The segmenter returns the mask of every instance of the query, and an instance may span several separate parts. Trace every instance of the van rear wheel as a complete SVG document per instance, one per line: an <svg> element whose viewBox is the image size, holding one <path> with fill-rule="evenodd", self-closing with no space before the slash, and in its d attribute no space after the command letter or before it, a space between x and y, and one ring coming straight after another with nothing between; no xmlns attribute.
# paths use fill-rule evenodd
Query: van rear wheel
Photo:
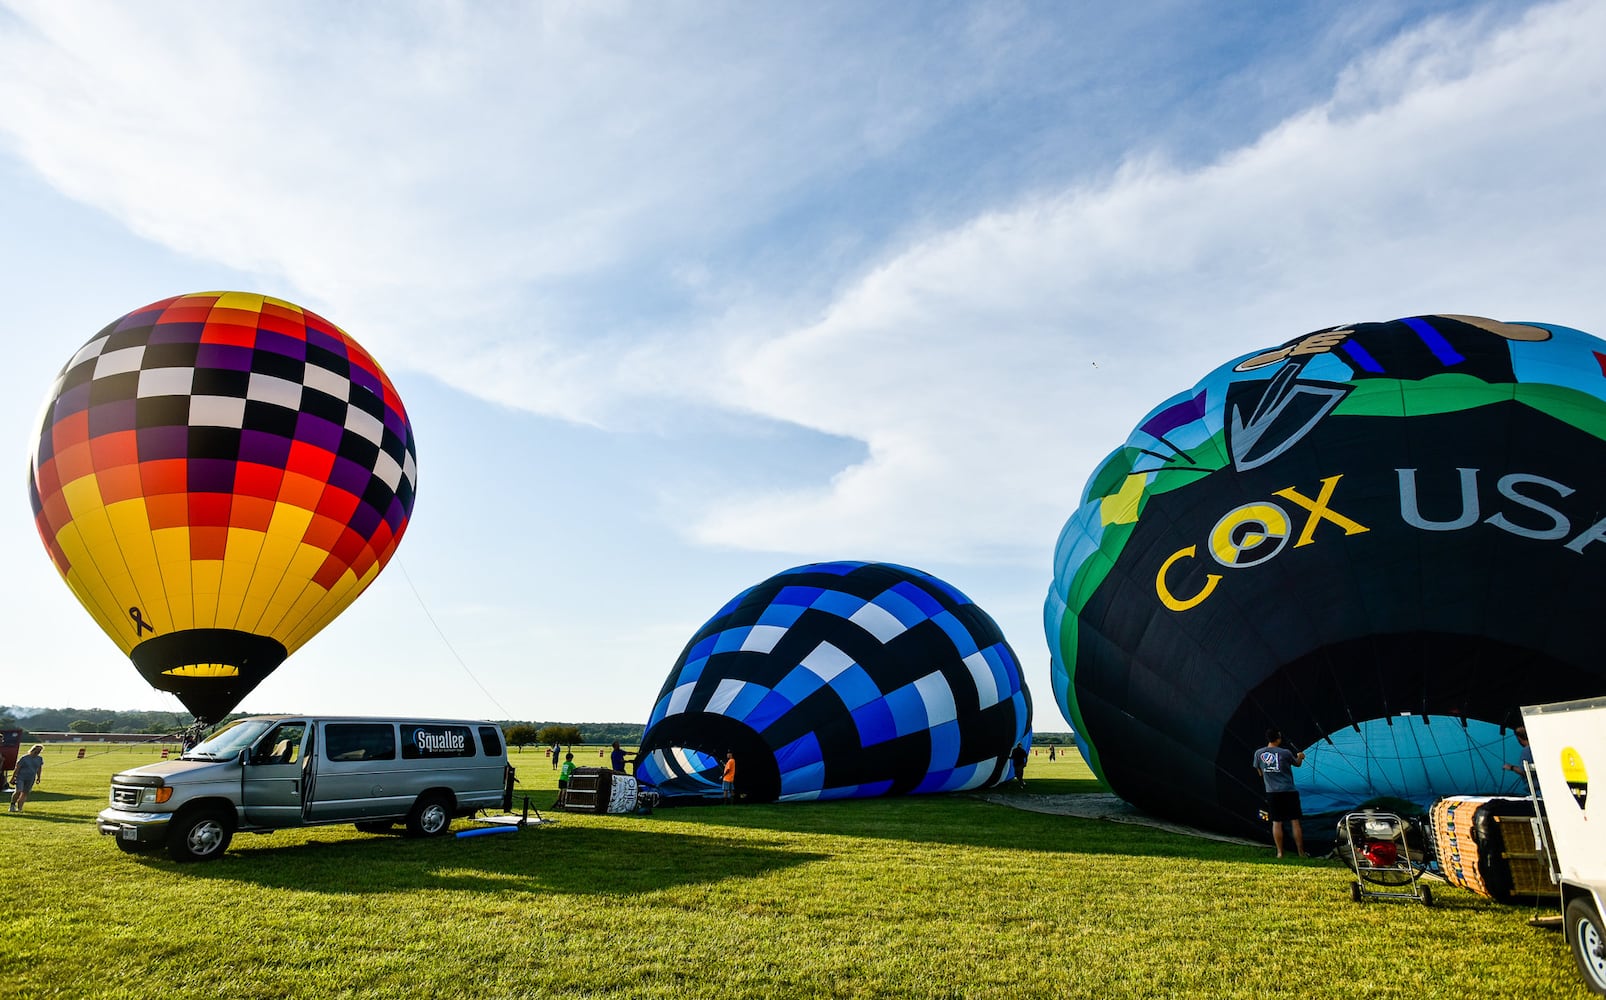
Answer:
<svg viewBox="0 0 1606 1000"><path fill-rule="evenodd" d="M449 829L452 817L450 799L439 793L427 793L421 796L409 814L406 821L406 830L408 835L414 837L428 837L441 835Z"/></svg>
<svg viewBox="0 0 1606 1000"><path fill-rule="evenodd" d="M202 808L179 815L170 825L167 838L167 851L172 860L182 863L213 860L221 856L231 840L233 829L232 817L219 808Z"/></svg>

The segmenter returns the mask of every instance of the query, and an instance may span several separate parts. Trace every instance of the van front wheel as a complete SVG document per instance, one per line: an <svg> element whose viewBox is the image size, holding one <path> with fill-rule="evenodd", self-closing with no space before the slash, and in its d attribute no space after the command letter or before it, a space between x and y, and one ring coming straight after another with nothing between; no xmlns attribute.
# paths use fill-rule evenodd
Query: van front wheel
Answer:
<svg viewBox="0 0 1606 1000"><path fill-rule="evenodd" d="M223 854L231 840L233 829L232 817L220 809L204 808L182 814L171 823L167 839L168 854L177 863L214 860Z"/></svg>
<svg viewBox="0 0 1606 1000"><path fill-rule="evenodd" d="M428 837L441 835L448 830L452 818L450 800L438 793L430 793L420 797L406 819L406 830L408 835L414 837Z"/></svg>

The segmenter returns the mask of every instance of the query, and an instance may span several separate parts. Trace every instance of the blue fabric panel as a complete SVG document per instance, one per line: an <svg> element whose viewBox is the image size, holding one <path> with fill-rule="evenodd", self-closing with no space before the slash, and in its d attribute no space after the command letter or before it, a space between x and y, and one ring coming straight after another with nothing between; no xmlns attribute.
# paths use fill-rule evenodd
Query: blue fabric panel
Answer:
<svg viewBox="0 0 1606 1000"><path fill-rule="evenodd" d="M896 735L902 736L925 730L929 724L924 702L916 688L911 684L897 689L886 696L885 701L890 711L896 731Z"/></svg>
<svg viewBox="0 0 1606 1000"><path fill-rule="evenodd" d="M822 791L825 774L823 763L815 763L790 771L784 771L781 775L781 795L792 795Z"/></svg>
<svg viewBox="0 0 1606 1000"><path fill-rule="evenodd" d="M739 651L751 632L751 626L739 626L724 631L718 634L714 650L715 654Z"/></svg>
<svg viewBox="0 0 1606 1000"><path fill-rule="evenodd" d="M689 662L696 659L705 658L713 652L717 638L717 634L707 636L701 640L685 654L685 659Z"/></svg>
<svg viewBox="0 0 1606 1000"><path fill-rule="evenodd" d="M747 683L730 705L722 714L729 718L745 722L749 716L766 697L771 693L769 689L757 684Z"/></svg>
<svg viewBox="0 0 1606 1000"><path fill-rule="evenodd" d="M823 592L813 603L811 607L845 618L849 618L867 603L864 599L845 593L834 591Z"/></svg>
<svg viewBox="0 0 1606 1000"><path fill-rule="evenodd" d="M751 728L761 734L770 725L794 707L794 703L778 693L772 691L742 720Z"/></svg>
<svg viewBox="0 0 1606 1000"><path fill-rule="evenodd" d="M934 617L943 611L943 607L940 602L924 589L908 581L901 581L893 587L892 591L907 599L923 612L924 617Z"/></svg>
<svg viewBox="0 0 1606 1000"><path fill-rule="evenodd" d="M781 589L770 603L775 604L796 605L802 607L808 607L825 592L820 587L794 586L788 586Z"/></svg>
<svg viewBox="0 0 1606 1000"><path fill-rule="evenodd" d="M724 605L709 621L713 621L734 611L751 592L755 588L749 588L739 593Z"/></svg>
<svg viewBox="0 0 1606 1000"><path fill-rule="evenodd" d="M947 770L955 766L959 757L961 739L958 720L954 720L937 726L930 730L931 749L931 759L930 768L934 771L941 769Z"/></svg>
<svg viewBox="0 0 1606 1000"><path fill-rule="evenodd" d="M799 666L790 671L775 688L776 693L782 696L795 705L825 685L819 676L806 668Z"/></svg>
<svg viewBox="0 0 1606 1000"><path fill-rule="evenodd" d="M783 772L798 770L812 764L823 763L823 754L817 738L814 733L808 733L777 751L775 755L778 769Z"/></svg>
<svg viewBox="0 0 1606 1000"><path fill-rule="evenodd" d="M756 624L789 628L793 625L805 610L805 606L799 604L779 603L772 603L762 612Z"/></svg>
<svg viewBox="0 0 1606 1000"><path fill-rule="evenodd" d="M856 664L841 673L831 681L830 685L850 711L855 710L869 702L879 700L882 696L880 689L861 666Z"/></svg>
<svg viewBox="0 0 1606 1000"><path fill-rule="evenodd" d="M867 747L887 741L898 735L896 724L892 713L884 699L877 699L860 706L851 713L859 734L861 745Z"/></svg>
<svg viewBox="0 0 1606 1000"><path fill-rule="evenodd" d="M983 651L983 655L990 666L996 689L1001 693L1008 692L1013 693L1019 691L1021 683L1020 672L1017 666L1012 666L1012 659L1002 645L994 644Z"/></svg>
<svg viewBox="0 0 1606 1000"><path fill-rule="evenodd" d="M970 787L976 787L980 782L985 781L986 774L979 773L984 770L981 764L972 764L954 769L949 779L941 790L946 791L961 790ZM990 765L986 770L990 773Z"/></svg>
<svg viewBox="0 0 1606 1000"><path fill-rule="evenodd" d="M898 593L896 587L883 592L874 599L873 603L886 610L908 629L930 617L922 608L906 597Z"/></svg>
<svg viewBox="0 0 1606 1000"><path fill-rule="evenodd" d="M861 786L846 786L831 788L823 788L818 797L820 801L861 797L867 797L861 790Z"/></svg>
<svg viewBox="0 0 1606 1000"><path fill-rule="evenodd" d="M674 694L673 689L660 698L654 707L647 723L647 728L650 728L666 716L667 708Z"/></svg>
<svg viewBox="0 0 1606 1000"><path fill-rule="evenodd" d="M700 679L703 670L709 659L706 654L693 659L689 659L677 678L676 687L689 683L693 683Z"/></svg>
<svg viewBox="0 0 1606 1000"><path fill-rule="evenodd" d="M873 797L883 795L890 791L893 785L893 780L884 780L865 784L857 786L855 794L861 797Z"/></svg>
<svg viewBox="0 0 1606 1000"><path fill-rule="evenodd" d="M957 650L961 659L977 652L977 645L966 627L951 612L944 611L933 616L933 620L937 623L950 638Z"/></svg>
<svg viewBox="0 0 1606 1000"><path fill-rule="evenodd" d="M928 773L916 787L913 792L917 794L942 791L953 774L950 770L944 769Z"/></svg>

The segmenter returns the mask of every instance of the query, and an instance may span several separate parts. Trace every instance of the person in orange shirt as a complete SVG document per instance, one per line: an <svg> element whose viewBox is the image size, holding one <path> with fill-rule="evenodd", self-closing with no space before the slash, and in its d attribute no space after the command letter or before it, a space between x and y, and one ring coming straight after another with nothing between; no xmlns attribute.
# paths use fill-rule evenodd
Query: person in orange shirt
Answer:
<svg viewBox="0 0 1606 1000"><path fill-rule="evenodd" d="M733 752L728 751L722 772L722 802L727 805L735 802L736 761Z"/></svg>

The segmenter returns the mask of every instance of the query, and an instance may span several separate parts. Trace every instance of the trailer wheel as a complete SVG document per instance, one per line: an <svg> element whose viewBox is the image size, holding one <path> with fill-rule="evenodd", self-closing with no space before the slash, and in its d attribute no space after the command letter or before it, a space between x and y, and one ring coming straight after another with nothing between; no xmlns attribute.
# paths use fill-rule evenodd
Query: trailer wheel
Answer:
<svg viewBox="0 0 1606 1000"><path fill-rule="evenodd" d="M1433 904L1433 897L1431 887L1424 884L1419 887L1422 901L1425 906L1431 907Z"/></svg>
<svg viewBox="0 0 1606 1000"><path fill-rule="evenodd" d="M167 838L167 851L172 860L179 862L191 862L213 860L221 856L231 840L233 829L232 817L220 808L200 808L180 815L171 823Z"/></svg>
<svg viewBox="0 0 1606 1000"><path fill-rule="evenodd" d="M1359 882L1350 883L1350 894L1353 903L1361 903L1363 898L1362 893L1362 888Z"/></svg>
<svg viewBox="0 0 1606 1000"><path fill-rule="evenodd" d="M1565 912L1565 926L1573 954L1582 975L1590 989L1598 995L1606 995L1606 937L1603 933L1600 914L1589 898L1580 896L1569 903Z"/></svg>
<svg viewBox="0 0 1606 1000"><path fill-rule="evenodd" d="M426 793L419 798L406 820L406 831L410 837L428 837L441 835L447 831L451 822L451 801L442 793Z"/></svg>

